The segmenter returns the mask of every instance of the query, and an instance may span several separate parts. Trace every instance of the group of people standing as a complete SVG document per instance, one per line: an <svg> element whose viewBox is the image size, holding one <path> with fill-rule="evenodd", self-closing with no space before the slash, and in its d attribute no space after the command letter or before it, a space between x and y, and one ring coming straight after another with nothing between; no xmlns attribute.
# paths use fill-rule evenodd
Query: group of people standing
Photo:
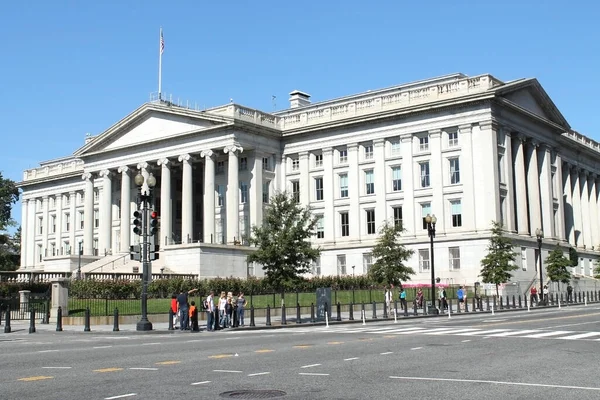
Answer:
<svg viewBox="0 0 600 400"><path fill-rule="evenodd" d="M202 302L200 311L206 312L207 326L207 330L211 331L245 325L244 317L247 301L242 291L238 296L234 297L232 292L221 291L219 299L215 299L214 291L210 291L210 293ZM171 301L171 310L174 318L173 325L176 326L178 320L180 330L192 330L193 320L199 310L194 301L189 302L189 295L197 291L197 289L193 289L189 291L182 291L177 295L173 295Z"/></svg>

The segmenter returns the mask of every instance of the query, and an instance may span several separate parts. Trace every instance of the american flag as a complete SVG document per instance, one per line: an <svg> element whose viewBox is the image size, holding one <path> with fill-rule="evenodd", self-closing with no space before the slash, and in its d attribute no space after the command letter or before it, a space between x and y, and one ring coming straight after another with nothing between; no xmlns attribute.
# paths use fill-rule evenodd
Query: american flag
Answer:
<svg viewBox="0 0 600 400"><path fill-rule="evenodd" d="M164 51L165 45L163 34L161 29L160 42L160 53L161 55Z"/></svg>

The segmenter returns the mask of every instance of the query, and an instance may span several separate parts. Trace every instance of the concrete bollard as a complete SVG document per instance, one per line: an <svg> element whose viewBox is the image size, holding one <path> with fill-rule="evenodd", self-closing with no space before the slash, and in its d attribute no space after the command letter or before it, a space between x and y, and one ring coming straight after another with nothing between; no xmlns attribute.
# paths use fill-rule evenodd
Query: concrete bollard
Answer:
<svg viewBox="0 0 600 400"><path fill-rule="evenodd" d="M363 326L366 325L366 320L365 316L366 312L365 313L364 307L361 311L362 323Z"/></svg>
<svg viewBox="0 0 600 400"><path fill-rule="evenodd" d="M266 326L271 326L271 314L270 305L267 305L266 314Z"/></svg>
<svg viewBox="0 0 600 400"><path fill-rule="evenodd" d="M350 304L349 313L349 320L353 321L354 320L353 311L354 307L354 303L352 303Z"/></svg>
<svg viewBox="0 0 600 400"><path fill-rule="evenodd" d="M114 311L113 320L113 330L114 332L118 332L120 330L119 327L119 313L118 308L115 307ZM170 322L172 327L172 319L170 316Z"/></svg>
<svg viewBox="0 0 600 400"><path fill-rule="evenodd" d="M301 324L301 312L300 305L301 304L297 303L296 312L296 324Z"/></svg>
<svg viewBox="0 0 600 400"><path fill-rule="evenodd" d="M286 316L286 309L285 305L282 305L281 310L281 324L283 325L287 325Z"/></svg>
<svg viewBox="0 0 600 400"><path fill-rule="evenodd" d="M33 308L31 308L30 311L30 319L29 334L35 333L36 332L35 323L35 312Z"/></svg>
<svg viewBox="0 0 600 400"><path fill-rule="evenodd" d="M514 295L512 297L512 303L513 307L511 308L515 309L516 307L516 299Z"/></svg>
<svg viewBox="0 0 600 400"><path fill-rule="evenodd" d="M310 321L311 323L315 323L316 321L315 316L315 312L314 303L311 303L311 314Z"/></svg>
<svg viewBox="0 0 600 400"><path fill-rule="evenodd" d="M520 293L518 296L518 308L520 308L521 310L522 306L522 299Z"/></svg>
<svg viewBox="0 0 600 400"><path fill-rule="evenodd" d="M376 304L376 303L377 302L373 301L372 305L373 311L372 309L373 313L372 318L375 319L377 319ZM384 306L385 308L385 305Z"/></svg>
<svg viewBox="0 0 600 400"><path fill-rule="evenodd" d="M486 298L487 307L487 311L490 311L490 300L488 295Z"/></svg>
<svg viewBox="0 0 600 400"><path fill-rule="evenodd" d="M5 317L5 320L4 333L11 333L11 321L10 310L10 306L7 306Z"/></svg>
<svg viewBox="0 0 600 400"><path fill-rule="evenodd" d="M59 306L57 312L57 323L56 330L57 332L61 332L63 331L62 324L62 308L63 307Z"/></svg>
<svg viewBox="0 0 600 400"><path fill-rule="evenodd" d="M387 319L388 317L388 310L387 303L388 302L384 301L383 306L383 319Z"/></svg>
<svg viewBox="0 0 600 400"><path fill-rule="evenodd" d="M89 332L91 331L90 324L90 310L88 306L85 311L85 323L84 332Z"/></svg>
<svg viewBox="0 0 600 400"><path fill-rule="evenodd" d="M250 310L250 327L255 327L255 312L254 307L255 306L251 305Z"/></svg>
<svg viewBox="0 0 600 400"><path fill-rule="evenodd" d="M342 321L341 314L341 306L340 302L338 302L336 308L337 317L336 315L336 321L340 322Z"/></svg>
<svg viewBox="0 0 600 400"><path fill-rule="evenodd" d="M418 315L417 303L415 302L413 302L413 315L416 316Z"/></svg>
<svg viewBox="0 0 600 400"><path fill-rule="evenodd" d="M169 331L173 331L174 330L173 321L174 313L170 306L169 309L169 314L168 329Z"/></svg>

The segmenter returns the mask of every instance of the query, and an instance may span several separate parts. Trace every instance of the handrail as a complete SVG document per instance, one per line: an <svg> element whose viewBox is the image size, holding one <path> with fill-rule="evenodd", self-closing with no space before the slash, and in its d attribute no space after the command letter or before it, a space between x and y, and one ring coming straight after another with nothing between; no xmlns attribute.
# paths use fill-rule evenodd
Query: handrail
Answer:
<svg viewBox="0 0 600 400"><path fill-rule="evenodd" d="M97 267L85 273L87 273L88 274L93 272L100 268L102 268L112 263L113 270L114 268L114 263L120 260L130 256L129 254L124 254L116 259L108 262ZM125 264L125 263L126 262L122 263Z"/></svg>

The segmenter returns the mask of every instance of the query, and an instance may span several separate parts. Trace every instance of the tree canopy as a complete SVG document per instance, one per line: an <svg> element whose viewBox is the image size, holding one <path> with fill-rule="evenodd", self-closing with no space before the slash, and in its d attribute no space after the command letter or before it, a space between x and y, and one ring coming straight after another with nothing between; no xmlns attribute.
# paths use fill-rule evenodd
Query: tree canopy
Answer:
<svg viewBox="0 0 600 400"><path fill-rule="evenodd" d="M5 231L10 226L14 225L14 222L11 218L11 213L12 207L19 199L19 192L13 180L3 178L1 171L0 173L0 232Z"/></svg>
<svg viewBox="0 0 600 400"><path fill-rule="evenodd" d="M372 279L379 283L398 285L403 281L408 281L415 272L412 268L406 265L407 260L412 256L414 250L407 249L400 241L400 237L403 231L402 227L386 222L380 229L376 245L372 248L372 255L375 260L368 273Z"/></svg>
<svg viewBox="0 0 600 400"><path fill-rule="evenodd" d="M571 278L571 274L567 267L572 267L572 261L566 257L565 257L561 248L558 244L555 249L549 254L545 261L546 265L547 276L551 281L556 282L560 282L565 284L569 283Z"/></svg>
<svg viewBox="0 0 600 400"><path fill-rule="evenodd" d="M247 256L247 261L261 264L265 274L265 278L273 288L281 292L283 302L283 292L286 287L290 287L301 279L301 275L310 272L313 262L317 260L320 254L320 249L313 246L310 240L314 234L317 223L317 219L312 213L309 207L303 207L294 200L293 196L284 191L274 195L270 200L270 205L266 208L262 226L253 226L249 242L258 248Z"/></svg>
<svg viewBox="0 0 600 400"><path fill-rule="evenodd" d="M11 217L12 206L18 201L19 197L18 189L12 180L3 178L1 171L0 174L0 271L12 271L18 268L20 260L20 228L12 238L6 230L8 227L17 225Z"/></svg>
<svg viewBox="0 0 600 400"><path fill-rule="evenodd" d="M512 277L512 272L518 268L514 263L516 258L516 254L513 249L512 241L504 235L503 226L501 222L492 222L492 235L489 242L488 249L488 253L481 261L482 268L479 275L484 283L491 283L496 285L496 293L498 296L498 285L508 282Z"/></svg>

